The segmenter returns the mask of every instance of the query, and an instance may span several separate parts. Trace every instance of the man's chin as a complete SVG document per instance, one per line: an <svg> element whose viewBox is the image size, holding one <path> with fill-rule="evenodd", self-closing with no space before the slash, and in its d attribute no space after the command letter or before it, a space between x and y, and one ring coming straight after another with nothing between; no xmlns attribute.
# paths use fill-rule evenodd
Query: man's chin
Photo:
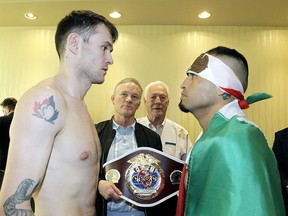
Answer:
<svg viewBox="0 0 288 216"><path fill-rule="evenodd" d="M190 112L183 104L181 100L178 106L181 111L186 113Z"/></svg>
<svg viewBox="0 0 288 216"><path fill-rule="evenodd" d="M105 80L105 79L100 80L99 78L98 81L97 79L94 83L93 81L93 84L103 84Z"/></svg>

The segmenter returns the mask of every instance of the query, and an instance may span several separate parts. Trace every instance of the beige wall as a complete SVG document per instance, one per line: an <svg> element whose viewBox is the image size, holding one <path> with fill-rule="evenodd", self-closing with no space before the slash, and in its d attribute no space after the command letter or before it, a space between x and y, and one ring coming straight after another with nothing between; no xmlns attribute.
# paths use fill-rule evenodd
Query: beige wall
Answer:
<svg viewBox="0 0 288 216"><path fill-rule="evenodd" d="M185 71L199 54L213 47L220 45L235 48L245 55L249 63L250 69L249 85L246 96L255 92L264 91L274 95L272 99L254 104L245 112L249 118L262 128L271 146L274 138L274 132L288 126L288 113L286 109L288 105L286 98L286 88L288 64L288 28L250 27L211 27L189 26L118 26L120 37L115 45L113 55L115 63L110 67L104 84L92 87L88 93L85 100L94 121L98 122L110 118L113 112L113 108L110 99L115 84L121 79L127 77L135 77L142 83L143 87L151 81L161 80L169 84L171 95L170 106L168 112L168 117L184 126L190 132L193 142L200 131L200 127L191 114L181 113L178 108L179 96L181 91L179 86L185 77ZM55 27L33 28L13 28L1 27L0 32L0 101L9 96L19 98L27 89L42 79L57 73L58 60L54 45L54 35ZM137 113L137 118L146 114L143 103Z"/></svg>

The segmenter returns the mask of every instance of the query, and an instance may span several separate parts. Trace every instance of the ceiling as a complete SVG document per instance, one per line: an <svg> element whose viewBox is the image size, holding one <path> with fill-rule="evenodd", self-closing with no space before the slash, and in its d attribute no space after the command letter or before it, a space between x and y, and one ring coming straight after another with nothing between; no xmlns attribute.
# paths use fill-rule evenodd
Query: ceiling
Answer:
<svg viewBox="0 0 288 216"><path fill-rule="evenodd" d="M72 10L85 9L92 10L108 18L116 25L188 25L231 26L288 26L288 0L89 0L77 0L79 1L64 0L0 0L0 26L53 26L57 25L58 21ZM212 15L209 19L201 20L196 16L204 10L208 10ZM33 12L38 16L38 20L28 20L23 17L25 12ZM123 16L118 20L108 17L108 14L115 10L121 12Z"/></svg>

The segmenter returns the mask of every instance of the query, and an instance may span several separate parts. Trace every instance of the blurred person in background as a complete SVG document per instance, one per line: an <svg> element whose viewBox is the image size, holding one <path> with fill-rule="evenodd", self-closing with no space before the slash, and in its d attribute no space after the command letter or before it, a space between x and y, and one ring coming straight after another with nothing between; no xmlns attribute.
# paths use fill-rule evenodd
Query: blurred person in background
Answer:
<svg viewBox="0 0 288 216"><path fill-rule="evenodd" d="M6 163L7 159L8 151L10 140L9 132L11 123L14 116L14 112L17 102L18 101L14 98L10 97L3 100L0 105L1 105L4 116L1 116L0 119L0 170L1 170L5 171Z"/></svg>
<svg viewBox="0 0 288 216"><path fill-rule="evenodd" d="M287 216L288 214L288 128L285 128L275 133L275 137L272 149L275 155L277 160L278 168L280 175L282 192L286 213Z"/></svg>

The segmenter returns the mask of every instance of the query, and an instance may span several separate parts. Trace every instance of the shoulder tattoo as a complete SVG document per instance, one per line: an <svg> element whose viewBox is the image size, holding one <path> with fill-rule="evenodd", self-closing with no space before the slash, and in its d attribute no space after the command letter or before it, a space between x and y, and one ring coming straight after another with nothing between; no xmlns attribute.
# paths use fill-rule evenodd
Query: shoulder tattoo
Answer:
<svg viewBox="0 0 288 216"><path fill-rule="evenodd" d="M59 112L55 107L55 102L53 96L50 96L50 97L41 102L35 101L34 108L33 106L33 111L32 115L45 120L46 121L52 124L55 124L55 120L57 119Z"/></svg>

